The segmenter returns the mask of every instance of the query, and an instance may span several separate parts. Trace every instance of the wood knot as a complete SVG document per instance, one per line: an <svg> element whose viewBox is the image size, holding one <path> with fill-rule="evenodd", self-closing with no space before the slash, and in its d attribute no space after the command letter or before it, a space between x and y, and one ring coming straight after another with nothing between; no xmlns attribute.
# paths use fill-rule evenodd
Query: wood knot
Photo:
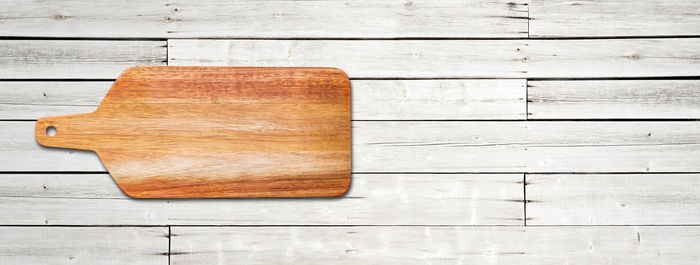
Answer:
<svg viewBox="0 0 700 265"><path fill-rule="evenodd" d="M58 14L54 16L54 19L57 20L65 20L71 17L69 16L64 15L60 14Z"/></svg>
<svg viewBox="0 0 700 265"><path fill-rule="evenodd" d="M642 57L638 54L633 54L625 57L628 59L633 60L638 60Z"/></svg>

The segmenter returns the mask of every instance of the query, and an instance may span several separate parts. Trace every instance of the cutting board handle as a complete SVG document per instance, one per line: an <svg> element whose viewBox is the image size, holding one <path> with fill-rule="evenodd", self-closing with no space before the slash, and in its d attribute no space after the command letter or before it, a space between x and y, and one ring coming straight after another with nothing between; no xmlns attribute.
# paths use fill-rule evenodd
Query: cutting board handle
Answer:
<svg viewBox="0 0 700 265"><path fill-rule="evenodd" d="M91 118L94 113L86 113L82 114L68 115L42 117L36 122L35 129L35 137L38 143L44 146L78 149L93 150L89 140L84 133L86 128L91 127ZM51 131L55 131L55 135L50 135Z"/></svg>

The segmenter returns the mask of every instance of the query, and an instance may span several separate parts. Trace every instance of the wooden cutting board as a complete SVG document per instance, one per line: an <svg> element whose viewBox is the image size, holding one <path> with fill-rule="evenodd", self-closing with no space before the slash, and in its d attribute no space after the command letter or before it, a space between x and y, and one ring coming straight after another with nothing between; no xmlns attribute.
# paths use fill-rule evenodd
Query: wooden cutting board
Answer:
<svg viewBox="0 0 700 265"><path fill-rule="evenodd" d="M140 66L127 69L118 78L96 111L84 114L44 117L37 121L35 131L36 140L44 146L94 150L120 188L129 196L143 198L209 197L310 197L343 195L348 188L351 178L351 95L348 77L342 70L331 68L190 67L161 66ZM55 128L55 136L49 136L47 130L51 126Z"/></svg>

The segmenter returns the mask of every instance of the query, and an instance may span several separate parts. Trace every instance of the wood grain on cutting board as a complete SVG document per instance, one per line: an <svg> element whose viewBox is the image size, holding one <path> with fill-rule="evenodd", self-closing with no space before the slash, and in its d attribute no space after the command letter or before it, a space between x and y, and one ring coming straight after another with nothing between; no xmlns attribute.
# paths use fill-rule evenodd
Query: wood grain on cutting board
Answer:
<svg viewBox="0 0 700 265"><path fill-rule="evenodd" d="M47 117L38 120L35 130L37 141L46 146L94 150L125 193L135 197L249 197L334 196L343 194L349 186L351 169L350 104L350 84L345 72L334 68L265 68L243 67L172 67L151 66L130 68L121 75L95 112L83 114ZM56 127L56 136L49 136L45 130L51 126Z"/></svg>

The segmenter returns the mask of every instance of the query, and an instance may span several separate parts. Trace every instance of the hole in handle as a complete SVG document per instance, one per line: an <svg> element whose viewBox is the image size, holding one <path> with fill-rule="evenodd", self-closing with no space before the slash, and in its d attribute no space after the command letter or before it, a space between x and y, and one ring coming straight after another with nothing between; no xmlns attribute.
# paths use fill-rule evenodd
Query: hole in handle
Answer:
<svg viewBox="0 0 700 265"><path fill-rule="evenodd" d="M48 126L46 129L46 134L49 136L55 136L57 132L56 128L53 126Z"/></svg>

